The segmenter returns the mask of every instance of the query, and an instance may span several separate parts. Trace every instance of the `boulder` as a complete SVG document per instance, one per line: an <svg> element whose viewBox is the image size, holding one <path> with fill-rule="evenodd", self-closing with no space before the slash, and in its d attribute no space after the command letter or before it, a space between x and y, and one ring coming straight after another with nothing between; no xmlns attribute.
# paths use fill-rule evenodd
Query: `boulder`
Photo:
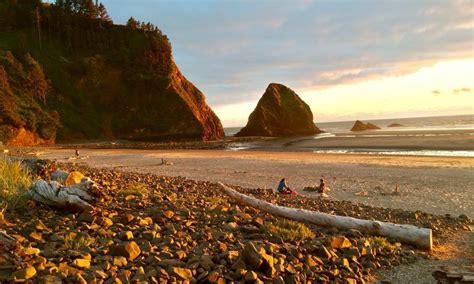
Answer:
<svg viewBox="0 0 474 284"><path fill-rule="evenodd" d="M255 109L250 115L247 125L236 134L236 136L263 136L276 137L295 136L314 135L322 132L315 126L313 119L313 115L308 105L291 89L281 84L271 83L267 88L265 92L259 101Z"/></svg>
<svg viewBox="0 0 474 284"><path fill-rule="evenodd" d="M371 130L375 130L380 129L379 127L371 123L365 123L359 120L357 120L354 124L352 128L351 127L351 131L360 131Z"/></svg>

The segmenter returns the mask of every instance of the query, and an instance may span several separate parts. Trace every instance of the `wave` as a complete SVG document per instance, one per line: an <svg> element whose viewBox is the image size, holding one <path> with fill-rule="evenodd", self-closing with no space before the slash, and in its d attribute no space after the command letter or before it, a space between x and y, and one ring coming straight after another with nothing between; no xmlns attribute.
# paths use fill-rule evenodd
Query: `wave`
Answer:
<svg viewBox="0 0 474 284"><path fill-rule="evenodd" d="M474 151L444 150L416 150L380 149L372 149L368 150L356 149L327 149L323 150L314 150L313 153L334 154L354 154L377 155L382 155L405 156L422 156L455 157L474 157Z"/></svg>

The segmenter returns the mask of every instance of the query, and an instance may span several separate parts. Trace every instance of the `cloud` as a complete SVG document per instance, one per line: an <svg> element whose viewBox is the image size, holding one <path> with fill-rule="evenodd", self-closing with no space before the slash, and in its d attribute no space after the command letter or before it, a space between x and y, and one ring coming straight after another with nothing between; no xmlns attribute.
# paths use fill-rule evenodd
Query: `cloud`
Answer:
<svg viewBox="0 0 474 284"><path fill-rule="evenodd" d="M253 1L249 0L233 1L204 0L200 1L161 1L139 0L131 1L103 0L115 21L124 23L130 16L154 23L170 37L175 58L183 73L201 89L213 106L219 106L257 100L270 82L281 82L296 90L306 88L320 89L342 84L347 84L389 76L398 76L414 72L423 67L435 65L439 61L474 57L472 42L474 9L471 1L413 1L408 10L406 1L318 1L298 0Z"/></svg>

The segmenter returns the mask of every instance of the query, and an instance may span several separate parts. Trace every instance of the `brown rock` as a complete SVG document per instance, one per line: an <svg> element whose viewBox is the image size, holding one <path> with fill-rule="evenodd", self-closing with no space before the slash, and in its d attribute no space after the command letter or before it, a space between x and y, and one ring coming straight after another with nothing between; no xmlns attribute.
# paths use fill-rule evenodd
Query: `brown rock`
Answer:
<svg viewBox="0 0 474 284"><path fill-rule="evenodd" d="M281 84L271 83L268 87L254 110L249 117L248 124L235 135L238 136L272 136L274 137L312 135L322 133L315 125L313 121L313 115L309 106L292 90Z"/></svg>
<svg viewBox="0 0 474 284"><path fill-rule="evenodd" d="M369 123L365 123L359 120L357 120L354 124L352 128L351 127L351 131L360 131L371 130L375 130L380 129L379 127L373 124Z"/></svg>
<svg viewBox="0 0 474 284"><path fill-rule="evenodd" d="M62 282L61 278L51 275L45 275L38 280L38 284L61 284Z"/></svg>
<svg viewBox="0 0 474 284"><path fill-rule="evenodd" d="M179 278L181 280L191 280L193 277L192 272L190 269L178 267L172 267L170 270L172 275Z"/></svg>
<svg viewBox="0 0 474 284"><path fill-rule="evenodd" d="M403 125L399 123L392 123L387 126L388 127L403 127Z"/></svg>
<svg viewBox="0 0 474 284"><path fill-rule="evenodd" d="M127 264L128 263L126 258L122 256L116 256L118 257L114 257L112 261L112 265L120 267L126 266Z"/></svg>
<svg viewBox="0 0 474 284"><path fill-rule="evenodd" d="M79 215L77 218L77 221L80 221L88 223L93 223L95 221L95 217L91 214L87 212L84 212L80 214Z"/></svg>
<svg viewBox="0 0 474 284"><path fill-rule="evenodd" d="M351 248L352 246L352 242L351 244L350 240L343 236L336 236L332 238L331 239L331 247L334 249L338 249Z"/></svg>
<svg viewBox="0 0 474 284"><path fill-rule="evenodd" d="M140 247L133 241L129 242L126 242L122 244L115 246L114 246L110 249L109 254L115 256L121 256L125 257L129 260L132 260L139 256L141 252Z"/></svg>
<svg viewBox="0 0 474 284"><path fill-rule="evenodd" d="M258 279L258 274L255 272L250 270L246 273L244 278L246 282L250 282L254 281Z"/></svg>
<svg viewBox="0 0 474 284"><path fill-rule="evenodd" d="M173 211L168 211L170 210L163 212L163 214L166 218L170 219L175 215Z"/></svg>
<svg viewBox="0 0 474 284"><path fill-rule="evenodd" d="M133 240L134 236L132 231L124 231L126 232L121 232L120 234L120 238L125 241Z"/></svg>
<svg viewBox="0 0 474 284"><path fill-rule="evenodd" d="M18 281L19 280L26 280L31 278L37 274L36 269L33 267L29 267L16 271L12 274L12 278Z"/></svg>
<svg viewBox="0 0 474 284"><path fill-rule="evenodd" d="M90 266L90 259L82 259L78 258L74 260L72 264L73 264L73 266L80 268L89 268Z"/></svg>

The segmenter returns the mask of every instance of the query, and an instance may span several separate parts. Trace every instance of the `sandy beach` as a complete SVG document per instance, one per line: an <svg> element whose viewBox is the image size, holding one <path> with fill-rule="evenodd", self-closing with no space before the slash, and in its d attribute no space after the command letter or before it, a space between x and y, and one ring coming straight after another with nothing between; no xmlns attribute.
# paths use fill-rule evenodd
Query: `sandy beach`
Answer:
<svg viewBox="0 0 474 284"><path fill-rule="evenodd" d="M114 168L118 170L131 171L169 176L181 176L196 180L215 181L252 188L274 188L281 177L286 177L290 186L302 194L311 196L315 194L302 191L303 187L316 185L321 177L326 179L329 186L332 190L330 194L331 198L356 202L375 206L419 210L431 213L474 216L474 180L473 176L474 158L448 157L394 156L323 154L299 152L280 152L201 150L173 150L169 151L159 150L81 149L81 155L90 157L82 160L67 160L73 153L72 149L41 148L35 152L40 158L56 159L60 162L74 162L85 163L91 166ZM401 195L391 195L397 184L400 189ZM161 165L162 157L173 165Z"/></svg>

